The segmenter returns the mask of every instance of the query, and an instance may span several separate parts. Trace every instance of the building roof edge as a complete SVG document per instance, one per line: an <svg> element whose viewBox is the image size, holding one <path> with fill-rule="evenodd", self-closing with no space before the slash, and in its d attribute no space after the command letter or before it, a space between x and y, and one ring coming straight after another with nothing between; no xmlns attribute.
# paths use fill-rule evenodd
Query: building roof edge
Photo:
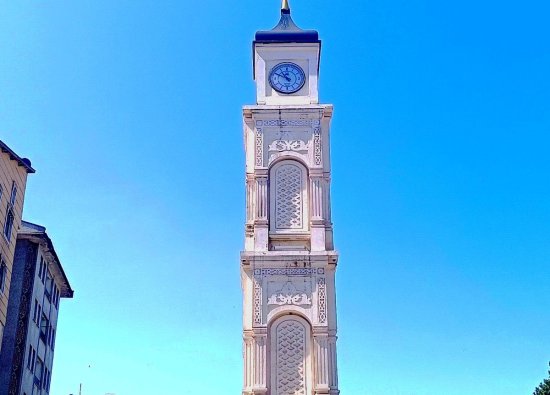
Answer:
<svg viewBox="0 0 550 395"><path fill-rule="evenodd" d="M25 167L27 173L35 173L35 169L32 168L31 162L30 160L26 158L22 158L18 155L8 146L1 140L0 141L0 150L5 153L7 153L10 155L10 159L15 160L17 161L19 165Z"/></svg>
<svg viewBox="0 0 550 395"><path fill-rule="evenodd" d="M54 258L54 263L62 278L63 285L61 288L61 297L73 298L74 290L72 289L62 265L53 245L52 241L46 232L46 228L43 226L22 220L21 229L17 235L18 238L25 239L45 244L45 246Z"/></svg>

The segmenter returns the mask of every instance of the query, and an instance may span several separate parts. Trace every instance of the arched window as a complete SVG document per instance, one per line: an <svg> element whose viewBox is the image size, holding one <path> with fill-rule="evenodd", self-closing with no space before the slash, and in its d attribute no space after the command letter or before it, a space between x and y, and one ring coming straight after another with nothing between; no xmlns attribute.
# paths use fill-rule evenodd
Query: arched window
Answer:
<svg viewBox="0 0 550 395"><path fill-rule="evenodd" d="M285 160L275 164L271 169L270 174L270 231L280 233L308 231L307 179L307 172L305 167L297 161L291 160Z"/></svg>

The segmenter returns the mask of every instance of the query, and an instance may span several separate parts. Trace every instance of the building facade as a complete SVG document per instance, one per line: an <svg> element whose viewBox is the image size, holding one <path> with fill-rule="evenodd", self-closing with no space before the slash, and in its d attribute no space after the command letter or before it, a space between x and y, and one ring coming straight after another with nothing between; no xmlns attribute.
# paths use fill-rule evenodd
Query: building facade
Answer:
<svg viewBox="0 0 550 395"><path fill-rule="evenodd" d="M287 0L282 5L280 22L273 30L257 32L253 44L253 64L256 87L256 105L243 106L243 117L246 161L246 208L245 247L241 254L241 280L243 292L243 341L244 375L243 395L298 395L339 394L336 355L336 336L337 332L335 286L335 277L338 255L334 249L330 199L330 125L333 109L332 105L319 104L318 83L321 42L316 31L299 29L292 20Z"/></svg>
<svg viewBox="0 0 550 395"><path fill-rule="evenodd" d="M11 279L17 232L20 227L27 179L27 174L35 172L28 159L20 157L9 148L4 142L0 141L0 231L2 234L0 237L0 353L3 334L6 322Z"/></svg>
<svg viewBox="0 0 550 395"><path fill-rule="evenodd" d="M42 226L23 221L17 237L7 318L0 358L0 394L13 395L44 395L49 393L55 345L60 298L73 298L73 292L50 238Z"/></svg>

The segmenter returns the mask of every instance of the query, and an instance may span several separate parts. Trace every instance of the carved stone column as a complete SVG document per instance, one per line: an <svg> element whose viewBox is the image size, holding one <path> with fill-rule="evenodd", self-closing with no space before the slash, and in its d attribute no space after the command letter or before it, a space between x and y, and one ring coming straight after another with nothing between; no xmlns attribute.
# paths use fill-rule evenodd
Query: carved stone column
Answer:
<svg viewBox="0 0 550 395"><path fill-rule="evenodd" d="M243 395L250 395L267 394L267 389L266 381L267 373L267 361L266 357L267 353L267 335L264 330L259 329L260 333L255 333L258 331L248 331L244 334L243 343L244 377Z"/></svg>
<svg viewBox="0 0 550 395"><path fill-rule="evenodd" d="M245 250L252 250L254 247L254 221L255 217L254 213L255 203L255 180L253 174L246 174L246 211L245 234Z"/></svg>
<svg viewBox="0 0 550 395"><path fill-rule="evenodd" d="M327 175L323 177L322 182L323 200L322 208L323 210L323 218L326 224L330 225L332 221L331 218L330 192L330 176Z"/></svg>
<svg viewBox="0 0 550 395"><path fill-rule="evenodd" d="M334 250L333 233L331 213L331 204L330 187L331 181L329 172L324 174L323 181L323 215L325 226L325 241L327 250Z"/></svg>
<svg viewBox="0 0 550 395"><path fill-rule="evenodd" d="M325 232L325 221L324 216L325 212L324 207L324 197L325 193L324 182L322 175L311 174L310 179L310 194L311 216L311 251L326 251Z"/></svg>
<svg viewBox="0 0 550 395"><path fill-rule="evenodd" d="M259 223L265 221L267 224L268 208L267 183L268 179L267 176L256 176L256 218Z"/></svg>
<svg viewBox="0 0 550 395"><path fill-rule="evenodd" d="M252 393L253 377L253 338L251 333L245 332L243 336L243 359L244 365L243 376L243 395L248 395Z"/></svg>
<svg viewBox="0 0 550 395"><path fill-rule="evenodd" d="M329 361L328 338L328 334L324 333L318 333L313 336L314 350L314 355L315 389L315 394L329 394Z"/></svg>
<svg viewBox="0 0 550 395"><path fill-rule="evenodd" d="M328 336L328 351L329 373L329 381L330 395L338 395L339 393L338 385L337 362L337 357L336 346L337 336Z"/></svg>
<svg viewBox="0 0 550 395"><path fill-rule="evenodd" d="M311 208L312 222L322 221L324 216L323 204L324 202L323 189L323 181L324 181L322 177L312 176L310 179L311 203Z"/></svg>
<svg viewBox="0 0 550 395"><path fill-rule="evenodd" d="M256 198L255 203L255 250L260 251L267 251L268 247L268 187L267 189L268 181L267 174L261 174L257 174L255 178L256 181L255 186L255 194Z"/></svg>
<svg viewBox="0 0 550 395"><path fill-rule="evenodd" d="M266 356L267 346L267 334L265 333L254 335L254 349L255 353L254 358L254 381L253 394L267 394L267 383L266 379L267 375L267 360Z"/></svg>

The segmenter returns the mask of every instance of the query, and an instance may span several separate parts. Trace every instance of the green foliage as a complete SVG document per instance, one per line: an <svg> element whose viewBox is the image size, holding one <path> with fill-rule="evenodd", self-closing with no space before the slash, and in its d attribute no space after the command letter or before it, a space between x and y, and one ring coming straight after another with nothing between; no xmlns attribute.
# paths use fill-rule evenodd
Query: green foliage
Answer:
<svg viewBox="0 0 550 395"><path fill-rule="evenodd" d="M547 372L549 373L549 377L548 379L544 379L535 390L533 394L534 395L550 395L550 370ZM549 361L549 365L550 367L550 363Z"/></svg>

